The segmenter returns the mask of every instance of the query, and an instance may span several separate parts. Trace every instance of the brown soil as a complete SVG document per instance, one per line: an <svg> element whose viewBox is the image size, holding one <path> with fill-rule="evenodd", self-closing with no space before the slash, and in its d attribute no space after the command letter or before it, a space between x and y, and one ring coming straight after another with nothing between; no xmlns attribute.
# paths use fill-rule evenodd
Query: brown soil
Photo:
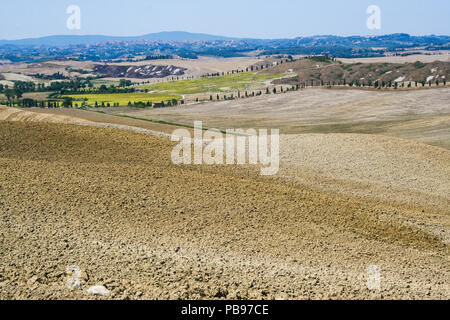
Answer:
<svg viewBox="0 0 450 320"><path fill-rule="evenodd" d="M365 63L361 62L346 64L335 62L320 62L308 59L303 59L295 62L285 63L261 72L266 73L276 74L292 70L297 75L288 79L278 80L273 83L280 84L294 85L298 83L306 83L310 84L311 80L328 82L332 83L333 81L337 83L341 82L345 79L347 84L352 81L367 84L369 80L373 83L378 80L381 86L383 81L387 84L390 80L393 85L395 81L407 85L410 80L415 88L415 81L421 82L430 79L433 85L437 79L443 86L443 80L450 78L450 62L446 61L436 61L428 63L407 63L403 64L395 63ZM423 86L418 83L418 88Z"/></svg>
<svg viewBox="0 0 450 320"><path fill-rule="evenodd" d="M13 108L8 108L0 105L0 121L10 121L33 122L37 122L60 123L71 123L75 122L80 123L88 123L91 121L75 117L62 114L41 113L37 112L27 111L23 109Z"/></svg>
<svg viewBox="0 0 450 320"><path fill-rule="evenodd" d="M31 108L30 111L37 114L47 115L51 118L55 116L60 117L76 118L86 122L102 124L106 123L111 125L135 127L159 132L167 134L172 134L174 130L178 129L179 127L171 125L148 121L112 115L99 112L68 108L54 109ZM129 108L129 110L135 109L137 112L138 108ZM109 111L104 107L105 112Z"/></svg>
<svg viewBox="0 0 450 320"><path fill-rule="evenodd" d="M386 199L371 199L330 191L315 191L299 182L291 183L283 177L262 178L255 167L177 166L169 160L173 144L166 139L119 130L37 122L0 122L0 297L4 299L19 298L32 299L93 298L84 291L91 285L104 284L111 292L110 299L203 299L210 298L291 299L358 298L449 299L448 244L428 229L407 221L413 215L447 230L449 209L431 209L412 203L405 205ZM78 265L83 271L83 290L68 291L65 270L69 265ZM366 269L371 265L378 265L381 269L381 291L368 291Z"/></svg>

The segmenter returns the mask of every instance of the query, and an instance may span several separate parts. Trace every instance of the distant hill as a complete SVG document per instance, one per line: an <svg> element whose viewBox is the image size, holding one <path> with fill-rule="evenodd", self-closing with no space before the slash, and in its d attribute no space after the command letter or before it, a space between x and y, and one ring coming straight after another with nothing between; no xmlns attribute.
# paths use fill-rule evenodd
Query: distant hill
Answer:
<svg viewBox="0 0 450 320"><path fill-rule="evenodd" d="M96 35L64 35L8 41L0 41L0 60L6 60L13 63L18 62L34 62L58 59L73 59L85 61L98 61L107 62L123 60L127 60L131 57L146 55L156 55L177 56L188 59L196 59L200 56L228 57L242 57L250 54L269 55L325 55L335 57L348 58L380 57L388 53L410 55L417 51L427 51L450 50L450 37L433 35L427 36L411 36L407 34L397 34L378 36L350 36L346 37L327 35L286 39L261 39L235 38L213 35L175 31L169 32L154 33L141 36L123 37Z"/></svg>
<svg viewBox="0 0 450 320"><path fill-rule="evenodd" d="M175 31L173 32L164 32L147 34L142 36L121 37L115 36L89 35L61 35L15 40L0 40L0 45L41 46L60 46L84 44L96 43L112 41L137 41L141 40L154 41L203 41L226 40L238 40L238 38L232 38L207 34L183 32L179 31Z"/></svg>
<svg viewBox="0 0 450 320"><path fill-rule="evenodd" d="M262 46L266 45L266 50L270 50L270 47L280 48L280 44L287 44L287 47L318 47L329 46L366 48L373 47L407 47L435 45L448 46L450 42L450 36L438 36L434 35L426 36L413 36L406 34L398 34L375 36L349 36L345 37L341 36L325 35L305 37L300 37L293 39L260 39L236 38L214 35L199 33L194 33L179 31L174 31L170 32L165 32L153 33L140 36L124 36L84 35L59 35L36 38L32 38L16 40L0 40L0 46L5 45L34 46L57 46L80 45L113 41L137 41L141 40L154 41L211 41L220 40L224 41L229 40L244 41Z"/></svg>

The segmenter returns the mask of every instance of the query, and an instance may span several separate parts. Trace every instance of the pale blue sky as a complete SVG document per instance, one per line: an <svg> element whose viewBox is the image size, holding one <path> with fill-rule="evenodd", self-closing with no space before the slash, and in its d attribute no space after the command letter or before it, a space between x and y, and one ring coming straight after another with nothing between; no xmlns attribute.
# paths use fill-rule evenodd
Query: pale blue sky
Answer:
<svg viewBox="0 0 450 320"><path fill-rule="evenodd" d="M2 2L0 6L0 39L13 39L61 34L141 35L161 31L185 31L237 37L268 38L291 38L300 36L326 34L351 35L387 34L401 32L417 35L432 34L450 35L450 0L307 0L279 0L275 1L259 0L232 0L224 1L202 0L41 0L15 0ZM81 8L81 31L71 31L66 28L66 8L73 3ZM369 5L377 5L381 8L382 18L382 28L378 31L368 30L366 26L367 15L366 10Z"/></svg>

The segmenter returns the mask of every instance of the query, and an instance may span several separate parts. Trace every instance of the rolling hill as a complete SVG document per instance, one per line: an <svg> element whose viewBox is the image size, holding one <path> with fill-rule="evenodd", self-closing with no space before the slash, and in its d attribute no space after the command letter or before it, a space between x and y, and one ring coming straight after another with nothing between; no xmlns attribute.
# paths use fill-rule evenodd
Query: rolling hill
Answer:
<svg viewBox="0 0 450 320"><path fill-rule="evenodd" d="M39 46L60 46L97 43L112 41L137 41L141 40L152 41L203 41L226 40L237 40L237 38L231 38L207 34L183 32L179 31L174 31L172 32L166 32L152 33L140 36L115 36L93 35L59 35L36 38L31 38L15 40L0 40L0 45Z"/></svg>

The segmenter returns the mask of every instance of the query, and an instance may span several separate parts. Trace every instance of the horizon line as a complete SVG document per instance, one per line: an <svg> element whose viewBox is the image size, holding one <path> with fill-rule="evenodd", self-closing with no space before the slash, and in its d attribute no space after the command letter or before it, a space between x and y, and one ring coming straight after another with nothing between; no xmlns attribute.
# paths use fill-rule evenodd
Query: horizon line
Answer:
<svg viewBox="0 0 450 320"><path fill-rule="evenodd" d="M37 36L33 36L21 38L9 39L0 39L0 41L17 41L24 40L39 39L53 37L87 37L91 36L108 37L136 38L143 37L148 35L166 33L178 33L197 34L227 38L232 39L247 40L245 39L260 40L292 39L303 37L337 36L335 37L374 37L390 35L401 34L406 34L413 37L440 36L450 36L450 35L446 34L440 34L436 33L428 34L412 34L405 32L384 33L376 34L331 34L333 33L326 34L322 34L300 35L292 37L278 37L266 38L252 37L232 36L224 35L212 34L201 32L194 32L186 31L175 30L171 31L163 31L153 32L137 35L119 35L97 34L52 34ZM172 40L175 41L184 41L182 40Z"/></svg>

